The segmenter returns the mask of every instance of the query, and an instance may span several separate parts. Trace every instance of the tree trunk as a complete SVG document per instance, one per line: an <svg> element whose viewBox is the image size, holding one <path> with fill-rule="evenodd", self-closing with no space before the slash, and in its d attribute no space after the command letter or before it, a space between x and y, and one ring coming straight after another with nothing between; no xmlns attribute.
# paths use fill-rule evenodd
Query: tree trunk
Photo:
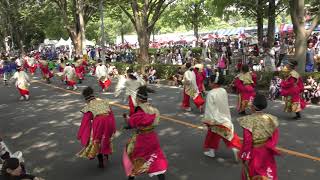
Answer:
<svg viewBox="0 0 320 180"><path fill-rule="evenodd" d="M23 55L25 53L24 49L23 38L23 34L19 32L22 32L19 27L15 22L14 24L13 31L15 35L15 40L17 47L20 51L21 54ZM17 28L14 28L15 27Z"/></svg>
<svg viewBox="0 0 320 180"><path fill-rule="evenodd" d="M269 0L268 23L268 35L267 33L268 46L271 47L274 45L275 39L275 18L276 4L276 0Z"/></svg>
<svg viewBox="0 0 320 180"><path fill-rule="evenodd" d="M139 49L139 60L138 58L139 63L144 65L148 63L149 63L149 56L148 52L150 39L150 33L144 32L140 32L138 38L140 48Z"/></svg>
<svg viewBox="0 0 320 180"><path fill-rule="evenodd" d="M298 28L296 31L295 51L294 60L298 61L298 72L305 72L306 56L307 42L307 38L305 32L304 33L305 29L304 24L301 24L300 27L296 27Z"/></svg>
<svg viewBox="0 0 320 180"><path fill-rule="evenodd" d="M194 31L194 35L196 38L196 47L198 47L199 43L199 28L197 23L196 22L193 26L195 27L193 27Z"/></svg>
<svg viewBox="0 0 320 180"><path fill-rule="evenodd" d="M259 45L262 46L263 44L264 29L263 26L263 10L262 6L256 6L258 7L257 10L257 17L256 22L257 20L256 24L257 22L257 33ZM258 0L260 1L262 0Z"/></svg>
<svg viewBox="0 0 320 180"><path fill-rule="evenodd" d="M199 43L199 19L198 14L199 8L199 4L195 3L194 6L193 19L192 26L193 24L194 35L196 38L196 47L198 47Z"/></svg>
<svg viewBox="0 0 320 180"><path fill-rule="evenodd" d="M295 44L295 51L294 60L298 61L298 69L297 69L299 73L305 72L306 54L307 45L306 43L308 35L306 34L305 25L305 20L304 13L305 13L304 9L305 7L304 0L293 0L291 1L290 2L290 10L291 18L293 23L293 27L296 39Z"/></svg>
<svg viewBox="0 0 320 180"><path fill-rule="evenodd" d="M104 20L104 11L103 0L100 0L99 7L100 14L101 26L101 47L103 47L104 49L105 43L105 35Z"/></svg>
<svg viewBox="0 0 320 180"><path fill-rule="evenodd" d="M86 49L85 51L86 45L85 31L84 14L84 10L83 8L84 4L83 0L79 0L78 3L77 9L78 13L77 11L79 22L77 24L79 25L79 29L80 39L81 37L80 42L81 50L79 54L77 52L77 55L83 55L81 54L86 53Z"/></svg>
<svg viewBox="0 0 320 180"><path fill-rule="evenodd" d="M74 29L73 31L68 30L69 34L70 37L72 41L74 46L76 56L77 55L82 54L82 42L81 35L80 33L76 33Z"/></svg>
<svg viewBox="0 0 320 180"><path fill-rule="evenodd" d="M125 31L121 30L121 40L122 44L125 42L124 37L124 32Z"/></svg>

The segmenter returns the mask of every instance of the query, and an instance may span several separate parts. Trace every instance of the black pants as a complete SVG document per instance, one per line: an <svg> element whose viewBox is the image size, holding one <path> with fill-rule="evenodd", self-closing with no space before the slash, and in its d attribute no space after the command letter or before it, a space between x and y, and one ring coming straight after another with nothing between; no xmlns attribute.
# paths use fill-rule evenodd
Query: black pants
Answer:
<svg viewBox="0 0 320 180"><path fill-rule="evenodd" d="M157 175L158 179L159 180L165 180L165 174L159 174L161 175ZM136 177L130 176L129 176L128 180L134 180L135 178Z"/></svg>
<svg viewBox="0 0 320 180"><path fill-rule="evenodd" d="M285 54L280 54L279 57L278 63L276 64L276 68L277 67L281 66L282 61L285 56Z"/></svg>

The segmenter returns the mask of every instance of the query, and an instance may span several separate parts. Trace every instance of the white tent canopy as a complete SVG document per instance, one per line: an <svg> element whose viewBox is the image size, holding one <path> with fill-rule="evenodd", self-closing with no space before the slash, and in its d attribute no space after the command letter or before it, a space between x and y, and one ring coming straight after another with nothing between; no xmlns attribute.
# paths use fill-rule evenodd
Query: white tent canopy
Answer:
<svg viewBox="0 0 320 180"><path fill-rule="evenodd" d="M69 41L66 41L62 38L59 39L61 40L57 41L59 42L55 44L55 47L65 46L69 45L68 42ZM69 40L69 39L68 38L68 40Z"/></svg>
<svg viewBox="0 0 320 180"><path fill-rule="evenodd" d="M66 46L70 46L72 45L72 41L70 37L69 36L68 40L63 40L65 39L61 38L60 39L55 45L55 47ZM86 46L95 46L95 43L92 41L86 40L85 43Z"/></svg>
<svg viewBox="0 0 320 180"><path fill-rule="evenodd" d="M67 41L66 40L67 45L71 45L72 43L72 41L70 37L69 37Z"/></svg>
<svg viewBox="0 0 320 180"><path fill-rule="evenodd" d="M86 40L86 43L85 41L86 46L95 46L95 43L92 41Z"/></svg>
<svg viewBox="0 0 320 180"><path fill-rule="evenodd" d="M53 45L59 42L56 40L45 39L44 41L44 45L52 45L53 43Z"/></svg>

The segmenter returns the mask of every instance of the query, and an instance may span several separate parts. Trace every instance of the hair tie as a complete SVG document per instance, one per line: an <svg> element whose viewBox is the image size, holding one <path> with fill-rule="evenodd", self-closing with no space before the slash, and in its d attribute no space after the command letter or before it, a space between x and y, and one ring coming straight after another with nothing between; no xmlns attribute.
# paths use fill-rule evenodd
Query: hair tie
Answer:
<svg viewBox="0 0 320 180"><path fill-rule="evenodd" d="M216 83L217 84L219 80L219 72L216 72L216 75L214 83Z"/></svg>

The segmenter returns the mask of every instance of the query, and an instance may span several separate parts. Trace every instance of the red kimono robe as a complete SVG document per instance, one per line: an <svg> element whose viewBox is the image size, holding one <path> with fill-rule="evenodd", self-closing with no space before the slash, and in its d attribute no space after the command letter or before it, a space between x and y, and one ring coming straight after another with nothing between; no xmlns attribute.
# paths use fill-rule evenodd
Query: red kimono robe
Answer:
<svg viewBox="0 0 320 180"><path fill-rule="evenodd" d="M239 94L238 103L238 104L237 108L239 112L244 112L247 107L251 108L251 105L254 98L256 94L255 92L256 80L256 75L253 73L247 72L249 73L243 74L241 74L236 77L234 84L234 86Z"/></svg>
<svg viewBox="0 0 320 180"><path fill-rule="evenodd" d="M279 124L276 117L260 112L258 112L251 115L244 117L238 119L241 127L243 128L243 144L242 148L240 152L240 156L243 162L242 180L255 179L261 179L276 180L278 179L276 162L274 157L279 154L276 148L278 142L279 132L278 128Z"/></svg>
<svg viewBox="0 0 320 180"><path fill-rule="evenodd" d="M41 68L42 75L44 79L49 79L53 77L53 75L50 71L48 65L48 63L46 61L42 60L40 60L40 65L39 63L40 67L40 70Z"/></svg>
<svg viewBox="0 0 320 180"><path fill-rule="evenodd" d="M76 74L79 80L83 80L84 79L85 69L85 68L82 61L78 61L75 66L75 68Z"/></svg>
<svg viewBox="0 0 320 180"><path fill-rule="evenodd" d="M85 107L80 111L84 113L82 120L77 136L80 141L83 148L77 155L84 158L93 159L99 154L107 155L112 154L113 150L112 145L112 138L116 131L115 119L112 111L107 100L94 99L88 103L86 107Z"/></svg>
<svg viewBox="0 0 320 180"><path fill-rule="evenodd" d="M289 77L281 82L281 89L280 94L285 97L285 112L299 112L305 108L306 107L306 103L303 98L302 99L301 93L303 93L304 88L303 81L300 75L294 70L292 70Z"/></svg>
<svg viewBox="0 0 320 180"><path fill-rule="evenodd" d="M159 140L157 135L154 130L155 126L159 123L159 111L147 103L139 105L136 109L135 113L131 115L128 121L129 127L137 130L127 144L123 154L123 163L125 171L127 176L136 176L144 173L148 173L151 176L162 174L166 172L168 165L166 158L160 146Z"/></svg>
<svg viewBox="0 0 320 180"><path fill-rule="evenodd" d="M194 70L195 72L196 78L196 82L199 92L201 93L205 91L204 86L204 81L206 77L206 75L205 71L199 72L201 71Z"/></svg>

